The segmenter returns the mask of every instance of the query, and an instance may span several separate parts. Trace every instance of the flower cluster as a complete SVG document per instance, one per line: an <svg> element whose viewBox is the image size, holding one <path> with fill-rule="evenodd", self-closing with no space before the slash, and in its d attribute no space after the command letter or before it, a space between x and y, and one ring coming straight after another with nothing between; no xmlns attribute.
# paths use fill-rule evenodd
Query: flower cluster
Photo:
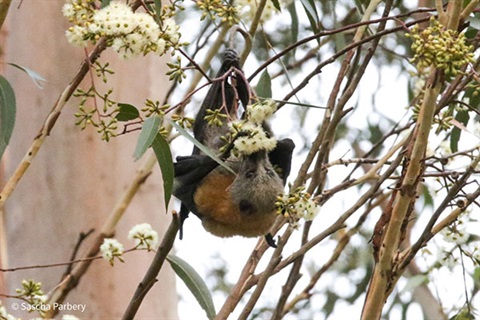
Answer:
<svg viewBox="0 0 480 320"><path fill-rule="evenodd" d="M247 106L247 119L256 124L261 125L264 121L272 116L277 109L277 107L274 100L270 99L266 99L266 100Z"/></svg>
<svg viewBox="0 0 480 320"><path fill-rule="evenodd" d="M276 146L277 142L275 138L269 136L261 126L248 121L230 122L230 129L234 137L233 148L232 152L236 155L243 155L247 156L259 151L264 150L268 152L273 150Z"/></svg>
<svg viewBox="0 0 480 320"><path fill-rule="evenodd" d="M275 204L277 213L283 215L288 221L290 225L296 228L298 225L298 220L302 218L307 221L313 220L319 213L320 207L315 201L309 194L305 192L304 187L300 187L290 193L278 197Z"/></svg>
<svg viewBox="0 0 480 320"><path fill-rule="evenodd" d="M243 22L248 22L252 21L258 9L258 5L259 1L255 0L237 0L235 3L236 7L236 11L237 11L240 17ZM262 13L261 20L263 22L268 21L274 15L280 11L275 6L275 1L266 1L266 3ZM294 1L292 0L279 0L277 2L280 7L286 7Z"/></svg>
<svg viewBox="0 0 480 320"><path fill-rule="evenodd" d="M17 294L31 305L36 306L44 304L47 300L47 296L43 292L41 288L43 283L37 282L31 279L27 280L22 280L22 289L16 289Z"/></svg>
<svg viewBox="0 0 480 320"><path fill-rule="evenodd" d="M216 16L220 18L222 23L227 23L231 25L238 23L238 15L235 7L227 3L225 3L221 0L200 0L195 2L198 7L202 12L201 20L203 20L208 16L212 20L216 20Z"/></svg>
<svg viewBox="0 0 480 320"><path fill-rule="evenodd" d="M410 34L407 34L408 37L412 38L413 42L411 47L414 54L412 61L417 63L417 68L421 70L431 66L437 68L444 69L447 74L452 75L456 75L464 65L474 61L474 56L472 52L472 46L466 44L466 39L464 33L458 34L456 30L446 29L432 16L429 27L420 32L418 25L413 27Z"/></svg>
<svg viewBox="0 0 480 320"><path fill-rule="evenodd" d="M228 136L225 140L229 143L233 143L232 153L237 156L242 155L247 156L259 151L264 150L268 152L275 149L277 142L275 138L270 136L268 132L265 131L263 124L276 110L276 106L273 100L268 99L251 105L248 105L246 109L246 116L244 120L229 122L230 131ZM215 112L210 112L206 118L210 123L221 125L223 122L220 118L221 113L217 115Z"/></svg>
<svg viewBox="0 0 480 320"><path fill-rule="evenodd" d="M123 58L129 58L152 52L162 55L171 47L175 48L182 44L179 43L180 37L179 28L172 19L163 19L161 27L157 24L152 16L147 13L139 13L133 12L130 6L118 1L113 1L107 6L99 10L95 10L94 1L90 0L69 0L72 2L67 2L62 9L64 16L75 25L67 29L66 34L68 40L71 44L79 46L85 46L90 42L94 43L101 37L107 37L107 45L112 47Z"/></svg>
<svg viewBox="0 0 480 320"><path fill-rule="evenodd" d="M101 246L100 245L100 250L103 258L109 261L112 266L114 265L114 262L115 256L119 261L124 262L123 258L122 257L124 251L124 247L118 240L111 238L105 238Z"/></svg>
<svg viewBox="0 0 480 320"><path fill-rule="evenodd" d="M466 229L466 224L465 220L469 216L465 214L462 216L449 226L445 228L441 231L443 238L446 242L453 243L460 245L465 243L468 239L469 235Z"/></svg>
<svg viewBox="0 0 480 320"><path fill-rule="evenodd" d="M146 249L149 251L153 250L157 247L159 238L157 232L151 228L151 224L146 223L136 225L129 231L128 238L135 241L136 245L134 249ZM124 247L118 240L110 238L106 238L100 248L102 256L105 260L109 261L112 266L114 265L114 260L116 257L119 261L124 262L122 257L124 252Z"/></svg>
<svg viewBox="0 0 480 320"><path fill-rule="evenodd" d="M147 223L142 223L144 224L139 224L135 226L129 231L128 238L136 242L136 248L141 249L146 249L149 251L154 249L158 244L158 233L152 229L151 225Z"/></svg>

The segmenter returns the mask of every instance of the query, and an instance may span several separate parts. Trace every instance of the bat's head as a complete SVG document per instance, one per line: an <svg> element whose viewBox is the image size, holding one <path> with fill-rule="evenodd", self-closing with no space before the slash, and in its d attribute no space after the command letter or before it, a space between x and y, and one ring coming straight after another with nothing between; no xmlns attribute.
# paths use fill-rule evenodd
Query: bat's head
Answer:
<svg viewBox="0 0 480 320"><path fill-rule="evenodd" d="M239 208L241 213L248 215L251 214L271 214L275 209L275 202L278 196L283 193L283 182L273 167L265 151L261 151L245 157L241 161L237 176L230 188L230 192L235 206Z"/></svg>

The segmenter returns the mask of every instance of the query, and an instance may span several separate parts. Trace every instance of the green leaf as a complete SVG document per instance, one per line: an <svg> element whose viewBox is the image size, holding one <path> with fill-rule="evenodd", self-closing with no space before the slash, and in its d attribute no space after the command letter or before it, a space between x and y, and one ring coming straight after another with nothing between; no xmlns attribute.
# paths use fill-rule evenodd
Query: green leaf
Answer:
<svg viewBox="0 0 480 320"><path fill-rule="evenodd" d="M322 109L327 109L327 107L326 107L315 105L304 103L299 102L295 102L283 100L271 99L274 101L278 103L282 103L286 105L292 105L309 108Z"/></svg>
<svg viewBox="0 0 480 320"><path fill-rule="evenodd" d="M120 112L116 115L116 119L119 121L129 121L135 119L139 117L139 113L138 109L134 106L129 104L122 103L118 103L119 111Z"/></svg>
<svg viewBox="0 0 480 320"><path fill-rule="evenodd" d="M271 79L267 69L265 69L265 70L262 74L256 87L256 91L258 96L262 98L272 98Z"/></svg>
<svg viewBox="0 0 480 320"><path fill-rule="evenodd" d="M13 89L7 79L0 75L0 159L2 158L5 150L9 143L13 130L15 124L16 114L16 103L15 94Z"/></svg>
<svg viewBox="0 0 480 320"><path fill-rule="evenodd" d="M157 116L152 116L147 118L143 125L140 133L134 153L134 159L136 160L140 159L147 150L152 144L158 133L160 128L161 119Z"/></svg>
<svg viewBox="0 0 480 320"><path fill-rule="evenodd" d="M184 260L174 255L168 255L167 260L170 264L172 268L175 272L183 281L195 297L200 305L205 311L208 318L213 319L216 315L215 307L214 306L212 297L205 283L198 273Z"/></svg>
<svg viewBox="0 0 480 320"><path fill-rule="evenodd" d="M42 76L36 72L26 67L13 63L8 63L8 64L21 70L25 72L32 80L37 87L41 89L44 87L42 82L47 82L47 80Z"/></svg>
<svg viewBox="0 0 480 320"><path fill-rule="evenodd" d="M315 5L315 1L313 0L301 0L301 2L304 8L310 23L312 29L315 34L320 32L319 31L319 25L320 25L319 21L320 21Z"/></svg>
<svg viewBox="0 0 480 320"><path fill-rule="evenodd" d="M101 0L101 8L103 8L107 7L110 3L111 0Z"/></svg>
<svg viewBox="0 0 480 320"><path fill-rule="evenodd" d="M205 154L211 158L215 161L220 165L225 168L229 171L234 174L236 174L232 169L215 154L204 145L187 132L187 131L175 122L169 119L166 120L178 131L186 138L190 141Z"/></svg>
<svg viewBox="0 0 480 320"><path fill-rule="evenodd" d="M472 278L473 277L475 283L480 284L480 267L476 267L474 270L473 274ZM476 262L479 263L480 263L480 260L476 259Z"/></svg>
<svg viewBox="0 0 480 320"><path fill-rule="evenodd" d="M166 207L167 207L171 197L173 185L174 177L174 169L170 147L168 143L163 136L158 132L151 146L155 154L161 170L162 175Z"/></svg>
<svg viewBox="0 0 480 320"><path fill-rule="evenodd" d="M460 138L462 130L455 126L452 129L450 139L450 146L452 153L454 153L458 151L458 142ZM458 111L455 117L456 120L466 126L468 123L469 119L469 115L468 111Z"/></svg>
<svg viewBox="0 0 480 320"><path fill-rule="evenodd" d="M274 6L277 10L281 12L281 8L280 5L279 0L271 0Z"/></svg>
<svg viewBox="0 0 480 320"><path fill-rule="evenodd" d="M154 0L155 8L155 18L158 24L159 23L161 22L161 11L162 7L161 0Z"/></svg>
<svg viewBox="0 0 480 320"><path fill-rule="evenodd" d="M434 202L433 203L433 198L429 190L425 185L423 188L423 195L424 205L425 209L427 207L433 208Z"/></svg>
<svg viewBox="0 0 480 320"><path fill-rule="evenodd" d="M470 87L472 88L468 88L465 92L465 97L469 98L469 105L474 109L479 109L480 107L480 93L479 95L475 87Z"/></svg>
<svg viewBox="0 0 480 320"><path fill-rule="evenodd" d="M295 1L293 1L287 8L290 14L291 18L291 27L290 25L291 30L291 34L292 40L291 38L291 43L296 43L298 39L299 28L299 24L298 15L296 10ZM292 51L292 56L294 56L294 51Z"/></svg>
<svg viewBox="0 0 480 320"><path fill-rule="evenodd" d="M448 319L455 320L474 320L476 319L474 314L471 313L469 308L463 308L459 313L455 315Z"/></svg>

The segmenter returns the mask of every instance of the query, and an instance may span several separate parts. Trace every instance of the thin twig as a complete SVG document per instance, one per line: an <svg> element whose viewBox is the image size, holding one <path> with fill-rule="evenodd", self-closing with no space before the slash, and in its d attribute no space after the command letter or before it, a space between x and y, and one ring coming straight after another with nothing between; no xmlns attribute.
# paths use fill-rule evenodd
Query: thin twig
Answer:
<svg viewBox="0 0 480 320"><path fill-rule="evenodd" d="M168 228L165 233L162 241L149 268L141 282L139 284L122 318L124 320L134 319L136 313L148 291L153 287L157 280L156 278L158 275L168 254L171 250L173 246L178 230L179 223L177 215L174 213L172 216L172 220Z"/></svg>
<svg viewBox="0 0 480 320"><path fill-rule="evenodd" d="M94 232L95 229L91 228L89 231L80 233L76 244L70 258L70 261L74 261L75 260L79 249L80 249L81 245L84 241L90 235ZM70 274L73 264L74 263L70 264L69 264L64 273L62 277L62 278L68 276L66 275Z"/></svg>

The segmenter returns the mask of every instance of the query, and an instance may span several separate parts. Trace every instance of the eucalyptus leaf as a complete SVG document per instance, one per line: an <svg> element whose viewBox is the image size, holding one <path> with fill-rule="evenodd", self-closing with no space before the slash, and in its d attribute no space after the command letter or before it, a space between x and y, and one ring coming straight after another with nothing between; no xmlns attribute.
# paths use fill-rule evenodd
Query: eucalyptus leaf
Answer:
<svg viewBox="0 0 480 320"><path fill-rule="evenodd" d="M234 174L236 174L230 167L215 154L191 135L183 128L175 122L169 119L166 120L170 123L170 124L186 138L190 141L199 149L205 154L207 155L220 165L225 168L229 171Z"/></svg>
<svg viewBox="0 0 480 320"><path fill-rule="evenodd" d="M119 111L117 115L116 114L116 119L119 121L128 121L133 120L139 117L139 113L138 109L134 106L130 104L122 103L118 103Z"/></svg>
<svg viewBox="0 0 480 320"><path fill-rule="evenodd" d="M453 154L454 153L458 151L458 144L461 134L462 130L456 126L455 125L452 129L450 139L450 148ZM469 119L469 115L468 111L460 111L455 115L455 120L456 120L466 126L468 123Z"/></svg>
<svg viewBox="0 0 480 320"><path fill-rule="evenodd" d="M291 31L291 35L292 39L291 38L291 43L296 43L298 39L299 27L299 22L298 15L296 10L295 1L293 1L287 8L290 14L291 18L291 23L290 27ZM293 57L296 49L293 49L292 54Z"/></svg>
<svg viewBox="0 0 480 320"><path fill-rule="evenodd" d="M107 7L110 3L111 0L101 0L101 8L103 8Z"/></svg>
<svg viewBox="0 0 480 320"><path fill-rule="evenodd" d="M161 0L154 0L155 8L155 19L159 24L161 21L161 13L162 5Z"/></svg>
<svg viewBox="0 0 480 320"><path fill-rule="evenodd" d="M140 159L152 144L156 137L158 133L160 128L161 120L159 116L152 116L147 118L144 123L141 130L134 153L134 159L136 160Z"/></svg>
<svg viewBox="0 0 480 320"><path fill-rule="evenodd" d="M258 83L256 87L256 92L259 97L264 98L271 98L272 96L271 82L271 78L269 74L267 69L265 69L260 78Z"/></svg>
<svg viewBox="0 0 480 320"><path fill-rule="evenodd" d="M274 6L277 10L281 12L281 7L279 1L280 0L271 0Z"/></svg>
<svg viewBox="0 0 480 320"><path fill-rule="evenodd" d="M21 70L25 72L32 80L37 87L41 89L44 87L42 82L47 82L47 80L42 76L36 72L26 67L13 63L8 63L8 64Z"/></svg>
<svg viewBox="0 0 480 320"><path fill-rule="evenodd" d="M0 159L2 158L6 148L9 144L15 123L16 115L16 103L15 94L13 89L7 79L0 75Z"/></svg>
<svg viewBox="0 0 480 320"><path fill-rule="evenodd" d="M171 197L173 187L174 175L174 169L170 147L168 143L163 136L159 133L158 133L153 141L151 146L155 154L161 170L163 181L164 192L165 198L165 204L167 208Z"/></svg>
<svg viewBox="0 0 480 320"><path fill-rule="evenodd" d="M313 0L300 0L309 20L310 24L311 27L314 33L319 33L319 29L320 21L315 5L315 1ZM318 38L317 41L319 41Z"/></svg>
<svg viewBox="0 0 480 320"><path fill-rule="evenodd" d="M185 261L177 256L173 255L167 255L167 260L174 271L185 284L195 297L199 304L205 311L208 319L213 319L216 315L216 313L211 294L208 289L205 283L198 273L194 269L194 268Z"/></svg>

